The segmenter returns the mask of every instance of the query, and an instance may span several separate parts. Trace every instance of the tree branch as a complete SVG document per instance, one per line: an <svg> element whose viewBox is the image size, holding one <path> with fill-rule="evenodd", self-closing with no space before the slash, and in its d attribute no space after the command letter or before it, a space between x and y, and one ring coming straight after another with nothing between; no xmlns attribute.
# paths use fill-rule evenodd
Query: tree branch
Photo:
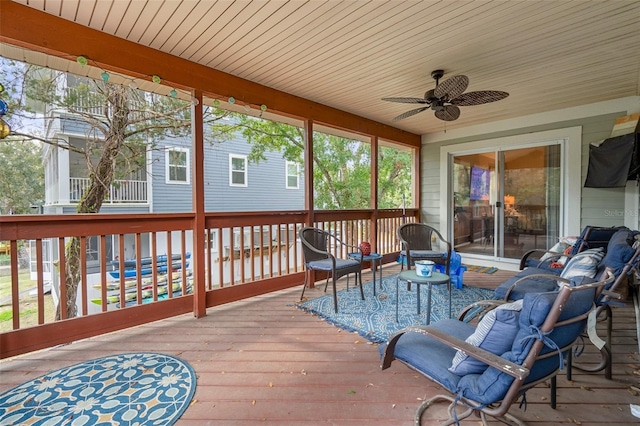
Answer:
<svg viewBox="0 0 640 426"><path fill-rule="evenodd" d="M53 146L68 150L74 152L82 154L84 153L84 151L68 144L64 139L59 139L53 140L40 137L36 135L28 134L17 132L11 132L10 136L18 137L23 139L18 139L4 140L7 142L11 141L22 142L26 142L36 140L47 144Z"/></svg>

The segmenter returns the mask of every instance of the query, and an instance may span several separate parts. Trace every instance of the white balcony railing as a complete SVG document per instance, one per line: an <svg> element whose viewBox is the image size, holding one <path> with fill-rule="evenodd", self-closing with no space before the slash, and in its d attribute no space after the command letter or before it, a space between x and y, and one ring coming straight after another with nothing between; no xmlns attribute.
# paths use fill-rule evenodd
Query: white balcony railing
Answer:
<svg viewBox="0 0 640 426"><path fill-rule="evenodd" d="M148 201L147 182L135 180L115 180L110 187L109 193L104 202L107 203L145 203ZM69 196L70 202L79 202L89 185L89 178L70 178L70 192Z"/></svg>

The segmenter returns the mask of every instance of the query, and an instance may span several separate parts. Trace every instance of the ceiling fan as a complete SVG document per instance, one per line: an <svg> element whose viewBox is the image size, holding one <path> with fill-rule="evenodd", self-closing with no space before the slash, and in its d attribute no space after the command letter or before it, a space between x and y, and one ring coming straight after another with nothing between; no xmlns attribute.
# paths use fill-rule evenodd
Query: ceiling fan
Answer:
<svg viewBox="0 0 640 426"><path fill-rule="evenodd" d="M396 97L382 98L382 100L403 103L424 104L425 106L408 111L393 118L393 121L398 121L409 117L426 110L431 109L435 111L435 116L440 119L446 121L453 121L459 118L460 114L459 106L470 106L493 102L506 98L510 94L502 91L478 91L463 93L466 89L469 83L468 77L464 75L457 75L447 79L440 84L439 81L444 75L444 70L435 70L430 74L436 81L436 87L426 92L424 98Z"/></svg>

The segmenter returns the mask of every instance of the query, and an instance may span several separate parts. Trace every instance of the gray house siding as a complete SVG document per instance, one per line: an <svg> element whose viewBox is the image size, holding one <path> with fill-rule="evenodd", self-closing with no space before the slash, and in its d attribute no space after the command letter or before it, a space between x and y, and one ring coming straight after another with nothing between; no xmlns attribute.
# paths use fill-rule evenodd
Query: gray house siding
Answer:
<svg viewBox="0 0 640 426"><path fill-rule="evenodd" d="M192 150L190 144L191 140L171 139L167 139L157 142L157 148L151 152L152 163L151 170L151 197L152 211L156 213L183 212L188 212L193 211L192 204L192 183L193 176L191 175L189 184L177 183L167 183L166 178L166 148L175 147L185 148L189 149L188 156L190 160L192 154ZM191 174L191 169L187 172Z"/></svg>
<svg viewBox="0 0 640 426"><path fill-rule="evenodd" d="M285 180L286 174L286 161L279 152L266 152L267 159L258 163L247 162L247 186L230 186L229 181L229 154L249 156L251 146L242 140L238 139L212 145L206 145L204 163L205 210L209 212L282 210L298 210L304 208L304 184L302 175L299 175L298 189L287 189ZM152 152L152 176L153 212L159 213L166 212L192 211L192 186L178 183L166 183L166 157L164 147L177 146L189 149L189 156L193 155L190 143L178 140L166 140L158 144L163 148Z"/></svg>
<svg viewBox="0 0 640 426"><path fill-rule="evenodd" d="M266 160L257 163L247 162L247 186L230 186L229 181L229 154L249 156L251 146L240 139L210 146L205 152L205 204L207 211L215 212L238 211L287 210L299 210L304 208L304 182L300 174L298 189L286 189L286 161L279 152L265 152Z"/></svg>
<svg viewBox="0 0 640 426"><path fill-rule="evenodd" d="M298 189L286 189L286 161L279 152L265 152L266 159L257 163L247 162L247 186L230 186L229 181L229 154L248 156L252 147L240 138L229 141L205 146L204 170L205 180L205 210L211 212L281 210L300 210L304 208L304 181L301 169L298 177ZM156 147L151 153L149 204L141 206L137 205L103 206L102 213L107 207L109 212L126 213L135 213L151 211L161 213L192 211L192 178L193 166L191 158L193 152L190 139L182 138L164 138L156 142ZM172 147L188 148L190 183L167 182L166 169L166 150ZM69 141L82 146L85 142L78 136L86 134L89 130L88 124L77 120L72 115L62 114L59 119L61 134L76 135L69 137ZM73 155L69 167L75 171L71 175L76 177L87 175L77 170L82 164L75 165L76 159ZM75 206L47 210L59 214L75 213Z"/></svg>

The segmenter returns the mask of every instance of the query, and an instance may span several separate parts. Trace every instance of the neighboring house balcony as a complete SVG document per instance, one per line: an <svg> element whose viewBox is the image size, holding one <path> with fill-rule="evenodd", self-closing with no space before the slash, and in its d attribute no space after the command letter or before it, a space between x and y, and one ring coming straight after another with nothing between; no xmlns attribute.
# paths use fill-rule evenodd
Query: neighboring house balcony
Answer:
<svg viewBox="0 0 640 426"><path fill-rule="evenodd" d="M148 186L147 181L135 180L115 180L110 186L108 194L104 202L108 204L123 203L148 203ZM69 201L73 203L79 202L89 185L89 178L77 178L71 177L69 185Z"/></svg>

